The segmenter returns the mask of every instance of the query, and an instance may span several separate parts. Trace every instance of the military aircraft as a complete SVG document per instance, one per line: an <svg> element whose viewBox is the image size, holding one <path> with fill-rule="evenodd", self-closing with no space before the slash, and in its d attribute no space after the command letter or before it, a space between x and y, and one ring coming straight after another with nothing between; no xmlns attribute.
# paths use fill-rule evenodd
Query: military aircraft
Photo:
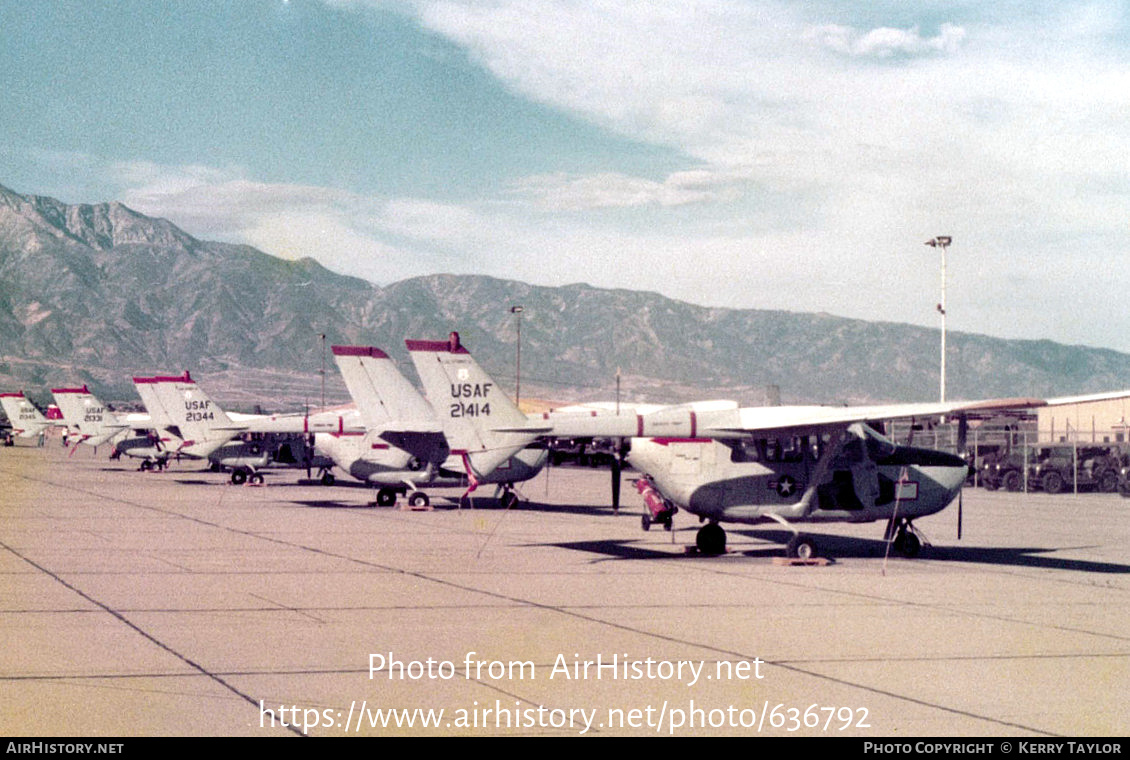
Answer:
<svg viewBox="0 0 1130 760"><path fill-rule="evenodd" d="M69 431L66 442L72 449L81 443L95 447L122 437L128 430L149 428L151 418L146 414L121 414L113 411L84 385L77 388L53 388L51 391Z"/></svg>
<svg viewBox="0 0 1130 760"><path fill-rule="evenodd" d="M532 437L507 449L501 457L491 456L493 461L481 462L478 452L472 455L482 468L469 477L465 459L465 429L442 423L430 404L400 372L385 352L378 348L366 346L333 346L334 359L366 425L365 436L334 436L324 447L334 457L337 464L359 480L380 485L376 504L387 506L394 504L398 493L407 492L409 503L415 506L428 505L429 498L422 486L470 484L469 492L482 483L497 483L503 505L511 506L516 500L512 485L535 476L546 460L546 450L525 450Z"/></svg>
<svg viewBox="0 0 1130 760"><path fill-rule="evenodd" d="M148 424L140 423L134 429L135 435L121 439L116 443L112 459L124 456L141 459L139 467L142 471L165 469L172 458L177 457L183 448L184 442L172 418L166 411L156 394L156 384L174 378L152 377L134 377L133 382L147 414L138 417L148 417Z"/></svg>
<svg viewBox="0 0 1130 760"><path fill-rule="evenodd" d="M11 434L23 438L33 438L45 432L50 427L62 425L61 421L51 420L44 416L40 410L25 397L24 392L14 392L0 393L0 403L12 427Z"/></svg>
<svg viewBox="0 0 1130 760"><path fill-rule="evenodd" d="M418 403L413 397L418 395L392 364L385 353L374 347L332 346L333 354L357 409L361 424L351 429L317 433L315 440L317 448L331 458L336 465L357 480L379 486L376 499L378 506L394 505L398 493L410 491L409 502L415 506L428 505L428 496L416 487L432 480L436 465L446 457L447 445L441 430L421 398Z"/></svg>
<svg viewBox="0 0 1130 760"><path fill-rule="evenodd" d="M941 511L957 499L969 471L966 461L954 454L898 444L880 434L869 421L950 416L963 421L967 413L1041 406L1044 401L1024 398L969 402L913 403L850 407L796 406L737 408L711 404L671 406L648 413L574 415L546 413L538 420L518 419L511 414L498 414L496 391L453 332L448 342L407 342L429 397L444 422L489 421L479 451L535 437L604 437L621 439L620 456L644 475L637 485L648 507L641 520L644 529L657 522L670 529L673 516L681 508L706 523L698 532L695 545L704 554L724 554L727 538L720 522L761 523L772 521L788 527L794 534L787 547L790 556L806 558L816 555L815 540L799 532L795 524L886 521L886 537L902 553L913 557L922 545L912 524L915 519ZM618 471L613 472L613 491L619 491Z"/></svg>
<svg viewBox="0 0 1130 760"><path fill-rule="evenodd" d="M225 411L205 393L187 372L179 376L135 377L134 383L159 432L155 443L160 461L166 465L170 457L208 458L215 466L231 470L232 483L262 483L264 478L260 470L268 466L319 468L322 484L333 484L333 478L329 471L332 463L317 454L311 439L323 431L345 434L361 430L357 410L331 410L313 413L268 415L231 413ZM269 440L272 435L301 436L305 439L300 449L296 440ZM233 441L240 436L246 436L248 440Z"/></svg>
<svg viewBox="0 0 1130 760"><path fill-rule="evenodd" d="M510 508L518 502L514 484L529 480L538 474L548 460L548 449L538 442L538 434L528 432L500 432L491 428L496 424L525 425L528 419L494 381L461 345L458 334L453 332L447 341L405 340L406 345L433 413L441 426L451 448L449 456L440 469L447 480L468 484L467 496L481 485L496 484L496 495L503 507Z"/></svg>

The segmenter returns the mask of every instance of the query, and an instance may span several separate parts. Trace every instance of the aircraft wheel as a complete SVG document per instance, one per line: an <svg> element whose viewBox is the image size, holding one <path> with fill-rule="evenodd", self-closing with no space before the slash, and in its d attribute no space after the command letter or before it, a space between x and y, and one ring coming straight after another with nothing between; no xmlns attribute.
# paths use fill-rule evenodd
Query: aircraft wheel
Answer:
<svg viewBox="0 0 1130 760"><path fill-rule="evenodd" d="M811 559L817 556L817 549L815 541L810 537L802 535L794 535L788 542L786 549L788 557L806 560Z"/></svg>
<svg viewBox="0 0 1130 760"><path fill-rule="evenodd" d="M670 532L673 530L673 519L669 516L663 523L665 531Z"/></svg>
<svg viewBox="0 0 1130 760"><path fill-rule="evenodd" d="M248 480L251 484L260 485L264 483L264 476L260 473L254 473L249 476Z"/></svg>
<svg viewBox="0 0 1130 760"><path fill-rule="evenodd" d="M1059 473L1053 472L1049 472L1044 478L1042 486L1045 492L1051 494L1058 494L1063 491L1065 483L1064 479Z"/></svg>
<svg viewBox="0 0 1130 760"><path fill-rule="evenodd" d="M508 510L513 508L518 504L519 498L513 491L508 491L503 493L499 500L502 507Z"/></svg>
<svg viewBox="0 0 1130 760"><path fill-rule="evenodd" d="M410 506L417 507L425 507L429 505L429 498L427 494L421 491L416 491L409 496L408 501Z"/></svg>
<svg viewBox="0 0 1130 760"><path fill-rule="evenodd" d="M248 477L248 473L245 470L237 469L232 471L230 478L232 485L240 485L246 482Z"/></svg>
<svg viewBox="0 0 1130 760"><path fill-rule="evenodd" d="M1003 486L1007 491L1014 492L1020 491L1023 484L1020 473L1016 471L1009 471L1004 477L1002 483Z"/></svg>
<svg viewBox="0 0 1130 760"><path fill-rule="evenodd" d="M700 553L707 555L720 555L725 553L726 536L723 528L717 523L708 523L699 530L696 536L696 545Z"/></svg>
<svg viewBox="0 0 1130 760"><path fill-rule="evenodd" d="M389 507L394 505L396 501L396 491L390 488L382 488L377 491L376 504L383 507Z"/></svg>
<svg viewBox="0 0 1130 760"><path fill-rule="evenodd" d="M645 512L645 513L641 515L641 526L644 532L649 531L652 521L649 513Z"/></svg>
<svg viewBox="0 0 1130 760"><path fill-rule="evenodd" d="M330 486L334 485L335 480L335 476L330 472L326 472L321 475L320 481L323 486Z"/></svg>
<svg viewBox="0 0 1130 760"><path fill-rule="evenodd" d="M915 534L909 531L904 530L899 532L894 543L894 548L905 557L909 558L913 558L917 556L921 548L921 542Z"/></svg>
<svg viewBox="0 0 1130 760"><path fill-rule="evenodd" d="M142 460L139 466L139 470L145 472L143 471L148 471L152 469L153 463L148 460Z"/></svg>

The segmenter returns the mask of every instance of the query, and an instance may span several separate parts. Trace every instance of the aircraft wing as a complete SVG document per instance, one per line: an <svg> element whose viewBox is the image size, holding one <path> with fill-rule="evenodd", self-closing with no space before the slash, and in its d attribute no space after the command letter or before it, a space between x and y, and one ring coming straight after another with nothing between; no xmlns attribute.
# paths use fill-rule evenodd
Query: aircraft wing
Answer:
<svg viewBox="0 0 1130 760"><path fill-rule="evenodd" d="M299 413L263 415L256 418L243 421L248 432L273 433L330 433L365 432L366 429L356 409L343 409L339 411L325 411L306 414Z"/></svg>
<svg viewBox="0 0 1130 760"><path fill-rule="evenodd" d="M786 406L731 408L696 407L692 404L665 408L648 414L544 414L530 421L530 429L548 437L664 437L729 439L746 437L757 433L791 435L813 434L841 428L856 422L930 417L997 410L1029 408L1046 405L1045 400L1029 398L1005 398L973 401L906 403L856 406Z"/></svg>
<svg viewBox="0 0 1130 760"><path fill-rule="evenodd" d="M728 437L727 434L777 433L805 434L821 432L858 422L960 415L964 413L1011 409L1031 408L1045 405L1046 401L1029 398L1007 398L977 401L906 403L838 407L818 406L790 406L742 408L734 412L700 415L697 435L705 437Z"/></svg>

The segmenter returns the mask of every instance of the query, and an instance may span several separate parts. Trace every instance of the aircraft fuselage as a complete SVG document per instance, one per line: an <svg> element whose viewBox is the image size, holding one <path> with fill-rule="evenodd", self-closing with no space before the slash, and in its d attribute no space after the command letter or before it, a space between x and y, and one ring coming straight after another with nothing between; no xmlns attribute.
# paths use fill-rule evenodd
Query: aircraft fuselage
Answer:
<svg viewBox="0 0 1130 760"><path fill-rule="evenodd" d="M633 439L628 462L647 475L667 499L686 511L716 521L757 523L774 515L791 522L867 522L890 519L897 512L898 517L912 519L939 512L956 499L968 472L967 463L956 455L896 445L868 430L875 438L848 432L838 442L824 441L825 454L818 455L816 443L767 440L724 443L707 439Z"/></svg>

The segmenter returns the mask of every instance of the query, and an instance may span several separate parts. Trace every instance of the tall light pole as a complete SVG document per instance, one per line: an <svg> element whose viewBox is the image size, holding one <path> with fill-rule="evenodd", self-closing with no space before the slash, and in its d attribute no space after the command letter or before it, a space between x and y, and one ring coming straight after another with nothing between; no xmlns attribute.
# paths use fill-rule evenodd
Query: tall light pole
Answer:
<svg viewBox="0 0 1130 760"><path fill-rule="evenodd" d="M321 379L321 408L323 411L326 407L325 400L325 380L326 376L325 365L325 347L326 335L324 334L320 334L321 342L321 367L320 371Z"/></svg>
<svg viewBox="0 0 1130 760"><path fill-rule="evenodd" d="M520 305L514 305L510 307L510 312L516 316L517 322L517 337L516 360L516 382L515 405L520 407L520 374L521 342L521 315L525 309Z"/></svg>
<svg viewBox="0 0 1130 760"><path fill-rule="evenodd" d="M940 372L940 401L944 403L946 399L946 250L952 242L952 236L938 236L924 243L932 247L940 248L942 253L941 274L941 300L936 307L941 316L941 349Z"/></svg>

